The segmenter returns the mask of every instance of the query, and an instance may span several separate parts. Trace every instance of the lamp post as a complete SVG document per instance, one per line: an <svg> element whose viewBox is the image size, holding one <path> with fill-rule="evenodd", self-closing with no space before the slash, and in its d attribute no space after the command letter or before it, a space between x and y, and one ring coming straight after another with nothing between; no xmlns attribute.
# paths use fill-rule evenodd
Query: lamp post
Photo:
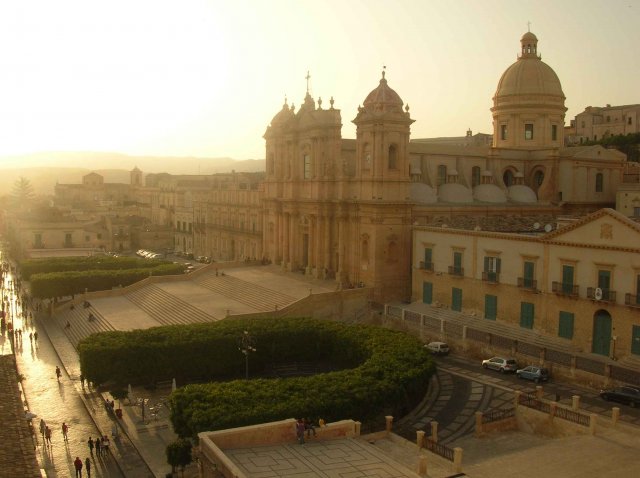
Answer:
<svg viewBox="0 0 640 478"><path fill-rule="evenodd" d="M248 381L249 377L249 352L256 352L256 348L254 346L254 341L253 339L247 330L245 330L239 340L238 350L244 354L245 358L245 377Z"/></svg>

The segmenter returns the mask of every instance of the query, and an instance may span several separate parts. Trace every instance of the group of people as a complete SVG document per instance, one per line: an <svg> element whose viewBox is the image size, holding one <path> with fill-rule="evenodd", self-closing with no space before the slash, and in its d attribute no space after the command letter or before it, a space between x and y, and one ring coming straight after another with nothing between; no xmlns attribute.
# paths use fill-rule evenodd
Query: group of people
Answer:
<svg viewBox="0 0 640 478"><path fill-rule="evenodd" d="M98 436L94 441L90 436L87 442L89 450L92 456L95 448L96 456L100 457L101 456L106 456L108 453L110 445L110 440L106 434L102 437Z"/></svg>
<svg viewBox="0 0 640 478"><path fill-rule="evenodd" d="M312 421L308 418L299 418L296 423L296 435L299 443L304 445L305 431L307 438L310 438L313 433L314 438L316 435L316 431L315 426ZM323 419L319 419L318 423L320 427L324 426L325 422Z"/></svg>
<svg viewBox="0 0 640 478"><path fill-rule="evenodd" d="M77 455L74 461L75 474L76 478L82 478L83 463L82 459ZM89 478L91 477L91 461L89 457L86 457L84 464L87 474Z"/></svg>

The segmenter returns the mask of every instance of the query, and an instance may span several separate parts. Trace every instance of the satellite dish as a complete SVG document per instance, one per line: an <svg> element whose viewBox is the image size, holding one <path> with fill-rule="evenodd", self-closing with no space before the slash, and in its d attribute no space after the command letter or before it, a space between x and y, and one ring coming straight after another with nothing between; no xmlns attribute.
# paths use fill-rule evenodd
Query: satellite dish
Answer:
<svg viewBox="0 0 640 478"><path fill-rule="evenodd" d="M551 232L553 228L551 224L546 224L544 228L545 232Z"/></svg>
<svg viewBox="0 0 640 478"><path fill-rule="evenodd" d="M601 300L603 295L602 289L598 287L599 288L596 288L594 292L594 296L595 300Z"/></svg>
<svg viewBox="0 0 640 478"><path fill-rule="evenodd" d="M533 228L534 230L538 230L541 226L541 224L537 222L533 224Z"/></svg>

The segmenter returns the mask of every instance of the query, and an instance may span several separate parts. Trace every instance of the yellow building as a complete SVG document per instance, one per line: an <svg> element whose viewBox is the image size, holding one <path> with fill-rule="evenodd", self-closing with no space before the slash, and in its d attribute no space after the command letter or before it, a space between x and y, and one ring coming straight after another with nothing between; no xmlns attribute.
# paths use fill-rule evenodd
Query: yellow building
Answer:
<svg viewBox="0 0 640 478"><path fill-rule="evenodd" d="M430 304L437 302L457 311L507 323L565 339L580 350L620 359L631 356L640 357L640 224L611 209L603 209L578 219L549 223L525 223L536 218L513 218L507 223L485 223L481 226L466 224L464 228L454 222L437 227L417 226L413 233L413 282L412 299ZM508 229L521 232L496 232Z"/></svg>

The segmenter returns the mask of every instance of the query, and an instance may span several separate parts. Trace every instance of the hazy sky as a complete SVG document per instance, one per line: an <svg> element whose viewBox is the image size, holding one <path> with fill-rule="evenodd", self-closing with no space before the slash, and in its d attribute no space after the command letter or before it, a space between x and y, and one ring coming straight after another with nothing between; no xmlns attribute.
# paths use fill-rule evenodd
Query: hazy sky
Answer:
<svg viewBox="0 0 640 478"><path fill-rule="evenodd" d="M358 106L379 81L382 65L386 65L389 84L411 108L413 137L458 136L468 130L491 133L491 100L502 72L515 60L528 21L539 40L538 51L560 78L567 101L566 123L588 105L640 103L640 0L555 0L551 1L475 0L80 0L6 0L0 5L0 155L52 150L85 150L157 155L231 156L237 159L264 158L263 132L287 96L297 107L304 97L308 69L312 96L323 99L325 108L331 95L342 112L343 137L355 137L354 119Z"/></svg>

